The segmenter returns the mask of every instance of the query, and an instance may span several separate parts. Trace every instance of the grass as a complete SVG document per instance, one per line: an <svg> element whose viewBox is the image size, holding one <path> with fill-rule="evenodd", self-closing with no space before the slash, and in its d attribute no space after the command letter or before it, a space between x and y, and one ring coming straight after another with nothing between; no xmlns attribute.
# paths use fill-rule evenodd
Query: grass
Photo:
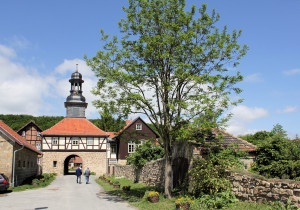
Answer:
<svg viewBox="0 0 300 210"><path fill-rule="evenodd" d="M39 177L40 179L38 180L44 180L44 182L39 181L37 186L31 185L33 184L26 184L15 187L12 187L8 188L8 191L18 192L27 190L31 189L35 189L47 187L49 185L56 179L56 174L43 174L43 175ZM34 178L29 179L31 180L30 183L33 179Z"/></svg>
<svg viewBox="0 0 300 210"><path fill-rule="evenodd" d="M100 179L96 179L96 182L103 187L105 191L111 194L116 195L129 202L133 206L143 210L155 210L157 209L162 210L175 209L175 203L176 197L169 199L164 198L164 194L160 190L153 187L148 186L142 183L135 183L125 178L120 178L110 177L109 179L113 182L116 180L120 182L121 185L121 189L116 189L111 185ZM274 210L285 209L278 205L260 204L245 202L239 202L229 207L223 209L230 210L239 210L243 209L252 210ZM158 203L151 203L144 198L145 191L154 190L160 192L160 198ZM191 210L207 209L203 207L199 203L196 202L191 204L190 209ZM131 191L123 191L122 186L131 186Z"/></svg>

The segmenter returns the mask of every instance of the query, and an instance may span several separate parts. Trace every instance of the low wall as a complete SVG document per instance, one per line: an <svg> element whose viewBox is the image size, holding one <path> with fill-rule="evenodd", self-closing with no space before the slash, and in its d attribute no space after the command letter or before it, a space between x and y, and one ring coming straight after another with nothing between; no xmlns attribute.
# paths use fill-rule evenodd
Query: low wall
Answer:
<svg viewBox="0 0 300 210"><path fill-rule="evenodd" d="M300 182L293 181L291 180L287 181L281 180L278 181L268 180L261 178L254 177L251 175L239 173L231 173L229 179L233 185L233 191L238 199L246 201L259 203L279 201L286 204L289 199L295 206L300 207Z"/></svg>
<svg viewBox="0 0 300 210"><path fill-rule="evenodd" d="M145 166L141 169L136 169L135 166L131 165L115 165L114 172L116 177L125 177L130 180L137 182L141 182L151 186L163 186L164 180L164 159L160 159L158 160L152 161L144 165Z"/></svg>

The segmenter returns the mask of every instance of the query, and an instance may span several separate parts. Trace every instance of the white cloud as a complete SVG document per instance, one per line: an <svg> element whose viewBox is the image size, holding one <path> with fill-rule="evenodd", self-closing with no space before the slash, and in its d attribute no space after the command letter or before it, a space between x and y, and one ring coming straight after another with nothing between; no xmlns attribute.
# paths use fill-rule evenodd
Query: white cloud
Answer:
<svg viewBox="0 0 300 210"><path fill-rule="evenodd" d="M76 64L78 64L78 71L85 77L93 77L94 75L93 71L87 66L85 61L77 58L76 59L70 60L65 59L64 62L55 68L55 72L60 74L64 75L67 73L71 73L75 72L76 68Z"/></svg>
<svg viewBox="0 0 300 210"><path fill-rule="evenodd" d="M269 116L269 112L266 110L262 108L257 107L253 107L253 108L242 105L234 107L230 112L230 113L234 114L233 115L231 119L229 120L228 125L229 125L227 129L226 130L230 133L234 134L235 135L250 133L254 133L256 131L254 130L250 130L246 128L247 123L250 123L258 119L263 118Z"/></svg>
<svg viewBox="0 0 300 210"><path fill-rule="evenodd" d="M283 72L284 74L289 76L294 75L300 74L300 69L290 69L292 70L288 70Z"/></svg>
<svg viewBox="0 0 300 210"><path fill-rule="evenodd" d="M245 77L245 81L248 82L260 82L264 80L261 78L261 74L259 73L254 73L256 74L252 74Z"/></svg>
<svg viewBox="0 0 300 210"><path fill-rule="evenodd" d="M0 96L0 106L1 114L27 114L38 115L40 114L44 104L43 96L48 95L50 87L51 82L53 82L53 78L49 76L43 76L38 74L36 69L28 67L26 67L19 63L13 61L12 58L15 58L17 55L14 49L0 44Z"/></svg>
<svg viewBox="0 0 300 210"><path fill-rule="evenodd" d="M297 106L287 106L282 110L278 110L277 113L291 113L299 111L298 110Z"/></svg>
<svg viewBox="0 0 300 210"><path fill-rule="evenodd" d="M7 47L3 45L0 45L0 56L4 58L11 58L16 56L15 50L11 48Z"/></svg>

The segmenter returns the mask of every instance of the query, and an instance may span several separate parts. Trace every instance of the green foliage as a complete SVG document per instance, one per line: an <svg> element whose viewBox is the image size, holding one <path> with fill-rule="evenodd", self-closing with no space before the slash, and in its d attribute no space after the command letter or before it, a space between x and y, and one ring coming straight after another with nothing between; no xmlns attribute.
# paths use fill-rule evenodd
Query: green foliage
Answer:
<svg viewBox="0 0 300 210"><path fill-rule="evenodd" d="M231 206L238 202L238 198L237 200L233 193L229 192L221 192L214 195L204 195L199 198L196 201L196 205L194 206L198 206L198 209L220 209L222 208Z"/></svg>
<svg viewBox="0 0 300 210"><path fill-rule="evenodd" d="M125 122L120 115L119 115L116 120L109 111L107 107L105 107L99 112L100 114L100 119L96 119L89 120L99 128L104 131L111 132L117 132L121 130L125 125L126 124Z"/></svg>
<svg viewBox="0 0 300 210"><path fill-rule="evenodd" d="M265 140L264 142L259 145L257 152L258 153L257 158L252 168L252 170L256 171L268 177L272 177L287 178L294 179L300 176L300 171L299 173L300 165L300 156L299 151L300 147L299 142L295 141L288 140L286 137L286 131L283 130L281 125L276 124L271 132L273 135Z"/></svg>
<svg viewBox="0 0 300 210"><path fill-rule="evenodd" d="M193 168L189 171L189 175L190 179L189 182L189 186L192 188L191 191L194 196L198 197L205 194L214 195L220 192L230 192L231 188L230 182L226 179L227 175L226 169L227 169L225 162L226 161L220 160L216 162L210 160L200 159L196 159L193 164Z"/></svg>
<svg viewBox="0 0 300 210"><path fill-rule="evenodd" d="M128 0L128 7L123 7L126 17L119 22L121 38L116 36L110 37L101 30L103 45L102 49L97 52L96 56L90 59L85 58L87 63L99 78L97 86L92 93L100 96L100 100L95 101L94 105L102 110L107 107L113 115L124 116L131 114L145 114L156 129L161 139L161 143L165 151L165 156L169 159L172 155L173 142L180 139L190 140L194 133L193 127L198 127L201 120L201 127L214 127L219 123L218 116L231 105L235 105L243 100L229 96L233 94L239 94L242 90L234 86L244 78L233 68L239 64L239 60L246 54L248 47L239 45L238 40L241 35L241 31L234 30L229 34L226 25L221 31L215 26L219 19L219 15L214 10L209 15L207 11L207 5L203 4L197 8L194 4L190 9L186 9L186 0ZM171 172L167 171L166 184L167 196L170 197L171 183ZM173 170L168 166L165 170ZM170 165L170 160L165 162Z"/></svg>
<svg viewBox="0 0 300 210"><path fill-rule="evenodd" d="M14 130L16 131L23 127L25 125L32 120L43 130L45 130L51 127L64 118L65 117L59 116L44 116L36 117L29 115L10 115L12 114L6 115L0 114L0 120L1 120L10 127Z"/></svg>
<svg viewBox="0 0 300 210"><path fill-rule="evenodd" d="M28 183L30 184L26 184L15 187L11 187L7 190L10 190L14 192L24 191L24 190L40 188L46 187L52 183L55 179L56 178L56 174L54 173L46 174L46 173L42 175L37 177L32 177ZM33 185L33 183L37 183L39 185L35 186Z"/></svg>
<svg viewBox="0 0 300 210"><path fill-rule="evenodd" d="M137 147L135 152L126 157L127 163L127 164L136 166L136 168L140 168L146 164L148 162L152 160L156 160L162 158L164 155L164 149L150 141L146 141L145 143Z"/></svg>
<svg viewBox="0 0 300 210"><path fill-rule="evenodd" d="M264 131L260 131L258 132L254 133L256 134L252 134L240 135L239 137L255 145L257 145L257 146L261 144L270 137L272 137L274 134L272 132Z"/></svg>
<svg viewBox="0 0 300 210"><path fill-rule="evenodd" d="M91 175L96 175L96 172L91 172Z"/></svg>
<svg viewBox="0 0 300 210"><path fill-rule="evenodd" d="M209 153L207 159L211 160L213 162L218 162L218 160L223 160L223 162L225 165L225 167L233 169L234 168L243 168L246 166L239 160L242 158L246 158L248 157L248 153L240 150L238 145L230 145L228 148L224 149L221 146L221 148L217 150L213 150L210 152Z"/></svg>

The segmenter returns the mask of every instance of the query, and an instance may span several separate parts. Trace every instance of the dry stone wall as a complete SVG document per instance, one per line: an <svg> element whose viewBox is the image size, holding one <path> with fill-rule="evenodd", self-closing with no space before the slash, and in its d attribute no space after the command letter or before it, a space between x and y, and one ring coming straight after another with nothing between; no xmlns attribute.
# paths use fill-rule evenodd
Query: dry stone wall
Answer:
<svg viewBox="0 0 300 210"><path fill-rule="evenodd" d="M125 177L130 180L137 182L141 182L146 184L150 186L163 186L164 180L164 159L160 159L158 160L152 161L146 164L145 165L142 169L136 169L135 166L129 165L115 165L115 176L120 177Z"/></svg>
<svg viewBox="0 0 300 210"><path fill-rule="evenodd" d="M254 177L250 175L243 174L237 173L231 173L229 179L233 185L233 190L237 198L241 200L259 203L279 201L286 204L289 199L295 206L300 207L300 182L292 181L293 180L285 181L280 180L278 181L266 180Z"/></svg>

